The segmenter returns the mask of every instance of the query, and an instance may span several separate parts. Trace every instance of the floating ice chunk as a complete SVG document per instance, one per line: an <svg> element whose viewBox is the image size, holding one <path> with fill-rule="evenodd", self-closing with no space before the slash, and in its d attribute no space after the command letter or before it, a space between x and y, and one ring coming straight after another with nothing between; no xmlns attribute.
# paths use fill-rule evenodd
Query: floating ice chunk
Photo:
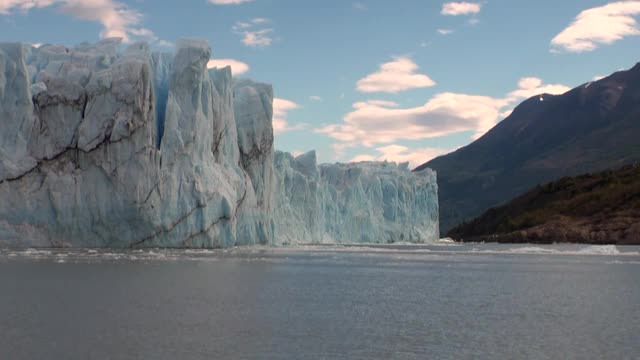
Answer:
<svg viewBox="0 0 640 360"><path fill-rule="evenodd" d="M592 245L581 249L576 252L580 254L595 255L620 255L621 253L615 245Z"/></svg>

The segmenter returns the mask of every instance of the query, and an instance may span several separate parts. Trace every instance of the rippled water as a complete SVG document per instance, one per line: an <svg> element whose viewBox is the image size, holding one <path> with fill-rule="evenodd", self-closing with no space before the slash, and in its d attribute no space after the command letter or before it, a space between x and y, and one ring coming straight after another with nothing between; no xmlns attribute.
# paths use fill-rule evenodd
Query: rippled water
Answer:
<svg viewBox="0 0 640 360"><path fill-rule="evenodd" d="M251 248L227 250L150 250L138 251L78 250L0 250L0 359L456 359L635 359L640 358L640 247L446 244L427 246L305 246L293 248Z"/></svg>

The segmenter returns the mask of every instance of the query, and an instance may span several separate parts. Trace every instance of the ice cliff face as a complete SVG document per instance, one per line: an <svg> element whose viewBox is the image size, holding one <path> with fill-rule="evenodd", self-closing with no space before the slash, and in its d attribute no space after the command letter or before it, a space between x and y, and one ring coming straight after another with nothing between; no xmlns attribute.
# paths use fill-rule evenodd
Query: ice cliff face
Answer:
<svg viewBox="0 0 640 360"><path fill-rule="evenodd" d="M271 86L245 80L233 81L230 68L206 70L212 52L204 41L180 40L174 54L152 53L146 43L135 43L122 52L119 39L106 39L94 45L82 44L74 48L52 45L35 48L22 44L0 43L0 246L167 247L226 247L239 245L340 241L430 240L438 233L434 175L414 176L406 169L389 164L373 164L317 166L314 153L297 158L279 153L274 157L272 119L273 92Z"/></svg>
<svg viewBox="0 0 640 360"><path fill-rule="evenodd" d="M272 92L269 86L247 82L238 90L255 96L242 98L246 118L254 121L249 129L237 128L234 115L233 86L230 68L207 70L206 64L212 54L208 44L197 41L180 41L175 54L152 54L145 43L133 44L119 55L119 40L109 39L92 46L84 44L72 49L47 45L37 49L21 44L0 44L0 245L49 246L167 246L218 247L273 242L273 225L269 217L273 187L271 111ZM255 147L268 156L258 156L252 161L239 161ZM244 140L239 148L238 137Z"/></svg>
<svg viewBox="0 0 640 360"><path fill-rule="evenodd" d="M275 155L277 202L275 216L277 220L277 241L281 243L366 243L429 242L436 241L439 235L438 218L437 186L435 173L428 169L418 173L410 172L407 164L380 162L367 162L344 164L325 164L317 166L316 153L312 151L294 158L291 154L279 152Z"/></svg>

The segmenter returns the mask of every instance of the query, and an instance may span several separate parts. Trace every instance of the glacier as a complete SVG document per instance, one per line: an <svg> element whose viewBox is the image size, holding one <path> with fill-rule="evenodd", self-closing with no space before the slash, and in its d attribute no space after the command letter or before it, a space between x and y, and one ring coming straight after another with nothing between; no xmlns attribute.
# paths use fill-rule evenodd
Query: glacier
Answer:
<svg viewBox="0 0 640 360"><path fill-rule="evenodd" d="M0 247L171 247L214 248L261 244L267 245L332 242L425 242L438 240L438 215L436 174L430 170L412 174L406 164L374 163L318 165L314 151L297 157L274 150L273 115L273 89L270 85L232 77L231 68L206 69L212 50L204 40L179 40L174 53L153 52L144 41L124 46L119 39L104 39L95 44L84 43L71 48L60 45L44 45L38 48L19 43L0 43Z"/></svg>
<svg viewBox="0 0 640 360"><path fill-rule="evenodd" d="M275 152L276 200L275 215L279 243L386 243L407 242L416 243L433 242L439 239L436 173L428 168L417 173L409 171L409 163L369 162L326 164L318 165L315 150L295 157L286 152Z"/></svg>

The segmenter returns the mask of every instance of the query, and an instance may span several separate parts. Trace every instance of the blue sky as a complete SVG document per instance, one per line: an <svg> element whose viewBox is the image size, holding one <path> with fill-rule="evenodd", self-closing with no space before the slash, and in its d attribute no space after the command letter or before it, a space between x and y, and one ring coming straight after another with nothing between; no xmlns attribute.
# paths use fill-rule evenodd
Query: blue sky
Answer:
<svg viewBox="0 0 640 360"><path fill-rule="evenodd" d="M296 153L316 149L322 162L377 159L409 162L415 165L469 143L500 121L522 100L542 92L557 94L595 78L633 65L640 60L640 29L636 22L640 14L640 1L613 2L590 0L534 1L497 0L457 2L422 0L323 0L186 0L182 1L142 0L0 0L0 41L22 41L32 43L61 43L69 46L110 36L122 36L128 41L146 39L159 49L170 50L177 39L187 37L208 39L213 49L212 65L231 63L235 75L273 84L276 98L275 107L276 148Z"/></svg>

